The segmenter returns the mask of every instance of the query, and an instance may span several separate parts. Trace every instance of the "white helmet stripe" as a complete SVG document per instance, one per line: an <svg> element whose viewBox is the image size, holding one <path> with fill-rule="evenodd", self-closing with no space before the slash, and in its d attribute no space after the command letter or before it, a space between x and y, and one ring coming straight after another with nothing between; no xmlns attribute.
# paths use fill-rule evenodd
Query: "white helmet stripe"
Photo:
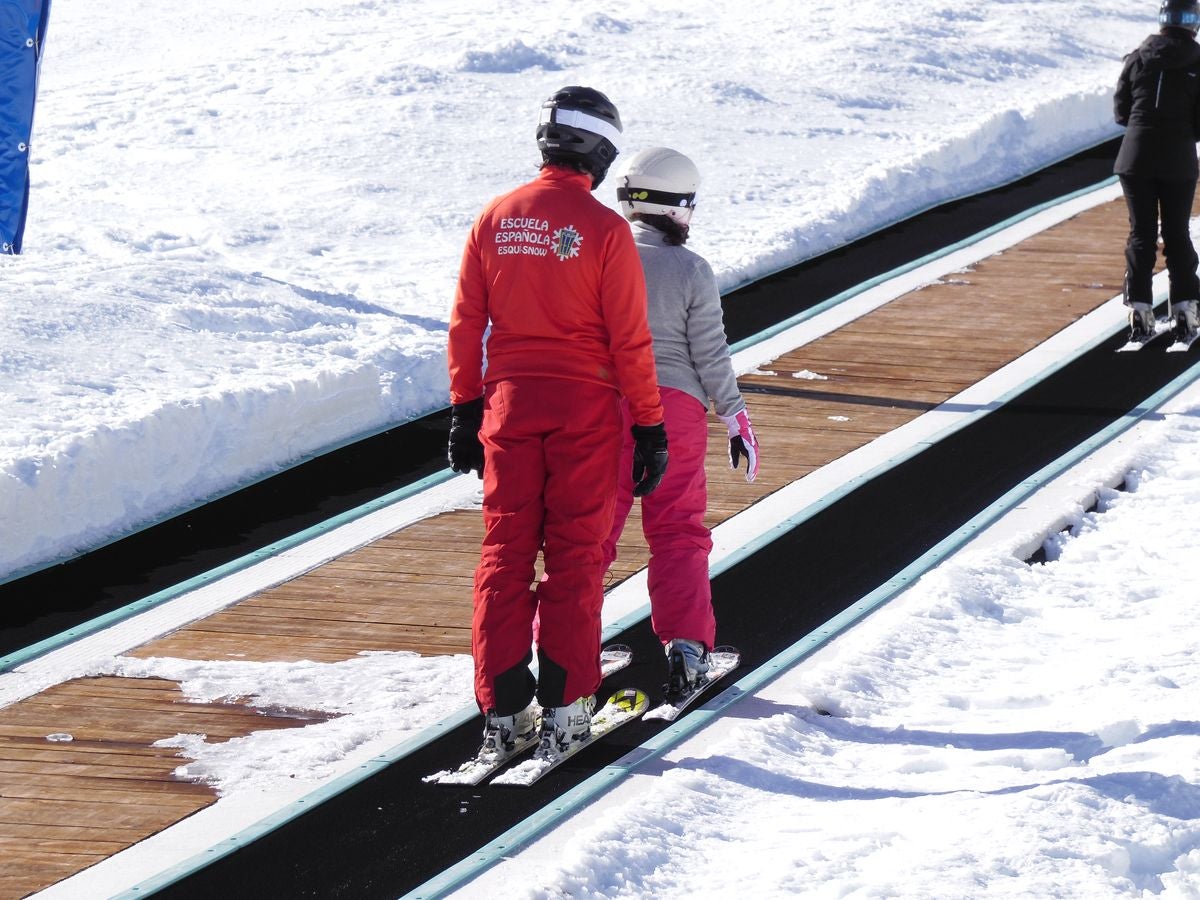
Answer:
<svg viewBox="0 0 1200 900"><path fill-rule="evenodd" d="M589 114L580 110L567 109L551 107L542 107L539 124L555 123L588 131L605 137L619 150L620 146L621 132L611 123L604 119Z"/></svg>

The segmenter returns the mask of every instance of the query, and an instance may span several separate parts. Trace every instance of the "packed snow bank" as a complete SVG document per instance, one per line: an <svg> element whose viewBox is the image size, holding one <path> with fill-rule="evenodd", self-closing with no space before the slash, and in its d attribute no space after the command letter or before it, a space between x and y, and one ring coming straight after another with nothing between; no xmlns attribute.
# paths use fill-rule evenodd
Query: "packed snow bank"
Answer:
<svg viewBox="0 0 1200 900"><path fill-rule="evenodd" d="M132 531L179 505L181 498L204 499L228 490L230 473L242 473L242 479L263 473L263 460L296 460L324 449L341 435L361 432L379 419L381 404L379 371L374 367L345 364L341 371L331 368L308 379L183 397L153 409L149 416L118 425L96 424L89 430L56 439L39 458L19 460L0 481L0 507L17 522L37 522L45 504L75 513L55 534L15 529L5 536L4 553L12 559L42 559L73 550L83 551L118 533Z"/></svg>
<svg viewBox="0 0 1200 900"><path fill-rule="evenodd" d="M747 8L707 3L632 4L610 12L542 1L384 4L344 1L183 4L168 17L150 0L129 2L117 18L101 0L79 0L56 10L56 32L45 62L31 169L33 197L23 256L0 259L0 580L118 537L338 444L445 406L445 325L461 248L472 219L488 198L532 176L536 161L533 128L540 100L562 84L588 83L608 91L623 112L627 154L654 143L674 145L695 158L703 176L692 244L711 261L725 290L845 243L937 203L1011 180L1115 134L1108 96L1123 54L1142 38L1147 19L1117 0L1091 4L1084 30L1069 0L1020 0L985 11L865 4L765 2ZM596 195L612 205L614 177Z"/></svg>

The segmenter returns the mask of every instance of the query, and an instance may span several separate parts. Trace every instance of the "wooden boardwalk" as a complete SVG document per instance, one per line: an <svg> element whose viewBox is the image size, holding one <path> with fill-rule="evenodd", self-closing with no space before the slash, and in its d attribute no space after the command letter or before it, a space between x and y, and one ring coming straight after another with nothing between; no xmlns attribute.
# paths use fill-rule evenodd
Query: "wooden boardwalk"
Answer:
<svg viewBox="0 0 1200 900"><path fill-rule="evenodd" d="M912 292L740 379L763 450L763 471L752 486L727 468L725 430L713 417L710 429L708 524L713 527L766 495L919 416L1015 359L1119 293L1123 276L1122 248L1127 227L1124 203L1119 200L1100 205L949 278ZM216 801L211 788L175 777L174 769L187 761L153 743L181 732L202 732L215 742L261 729L299 727L320 717L261 713L237 702L198 704L183 701L178 685L160 680L105 677L73 680L0 710L0 898L25 897L153 834ZM469 652L472 578L483 528L478 510L447 512L416 523L321 567L136 649L129 656L204 659L344 661L363 651ZM612 584L645 565L647 554L635 509L620 546Z"/></svg>

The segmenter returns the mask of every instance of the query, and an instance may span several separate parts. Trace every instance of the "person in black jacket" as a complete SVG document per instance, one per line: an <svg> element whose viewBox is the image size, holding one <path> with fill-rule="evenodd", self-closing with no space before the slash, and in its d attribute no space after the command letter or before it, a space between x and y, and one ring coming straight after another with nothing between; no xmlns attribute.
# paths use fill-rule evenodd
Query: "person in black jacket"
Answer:
<svg viewBox="0 0 1200 900"><path fill-rule="evenodd" d="M1131 339L1139 340L1154 334L1152 282L1160 220L1169 284L1170 309L1177 333L1181 338L1196 331L1199 325L1197 305L1200 289L1197 277L1198 256L1190 238L1189 223L1198 175L1196 143L1200 135L1200 47L1194 38L1200 25L1200 4L1195 0L1162 0L1159 14L1160 32L1149 36L1136 50L1126 56L1114 97L1115 121L1126 129L1114 167L1122 186L1131 223L1125 252L1127 268L1124 289L1125 304L1130 306Z"/></svg>

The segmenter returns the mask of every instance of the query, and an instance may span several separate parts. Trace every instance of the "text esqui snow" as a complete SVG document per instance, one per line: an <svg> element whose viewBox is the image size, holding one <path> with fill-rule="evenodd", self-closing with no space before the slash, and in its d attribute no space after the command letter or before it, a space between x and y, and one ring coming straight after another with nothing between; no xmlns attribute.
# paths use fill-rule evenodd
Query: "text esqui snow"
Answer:
<svg viewBox="0 0 1200 900"><path fill-rule="evenodd" d="M531 739L516 742L512 750L508 752L485 752L484 747L454 770L443 770L423 777L423 782L451 785L477 785L488 776L539 744L540 714L539 708ZM627 645L615 644L603 648L601 652L601 663L602 677L606 678L630 665L633 651Z"/></svg>
<svg viewBox="0 0 1200 900"><path fill-rule="evenodd" d="M639 718L649 706L649 700L645 693L633 687L618 691L610 696L605 704L593 714L588 739L571 744L566 751L560 752L548 747L539 747L533 756L520 762L492 780L491 785L528 787L588 746L605 737L620 727Z"/></svg>
<svg viewBox="0 0 1200 900"><path fill-rule="evenodd" d="M645 714L646 719L673 721L689 706L693 703L712 685L736 669L740 664L740 651L730 646L720 646L710 652L708 656L709 670L701 675L691 690L677 697L669 697Z"/></svg>

